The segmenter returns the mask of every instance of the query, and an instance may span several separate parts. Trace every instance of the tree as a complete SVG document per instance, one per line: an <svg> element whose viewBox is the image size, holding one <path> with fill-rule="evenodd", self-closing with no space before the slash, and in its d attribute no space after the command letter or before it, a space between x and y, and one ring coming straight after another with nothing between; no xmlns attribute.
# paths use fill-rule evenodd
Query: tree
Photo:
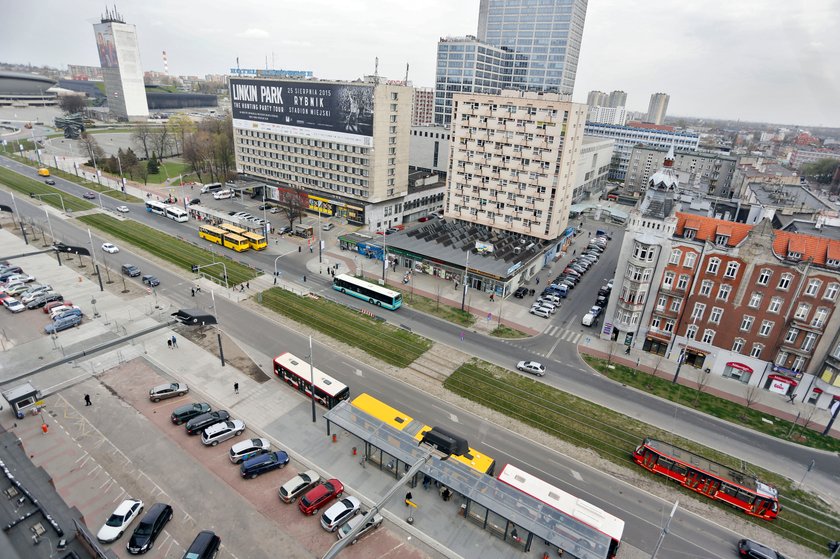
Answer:
<svg viewBox="0 0 840 559"><path fill-rule="evenodd" d="M288 220L291 228L293 228L295 219L299 219L302 224L302 217L306 207L308 207L308 200L305 193L300 191L286 190L280 190L280 199L279 206L282 212Z"/></svg>
<svg viewBox="0 0 840 559"><path fill-rule="evenodd" d="M138 179L143 180L144 184L147 184L148 174L147 166L139 162L128 168L129 175L132 179L136 176Z"/></svg>
<svg viewBox="0 0 840 559"><path fill-rule="evenodd" d="M112 174L119 174L120 165L118 161L116 156L112 155L106 159L105 167L106 171Z"/></svg>
<svg viewBox="0 0 840 559"><path fill-rule="evenodd" d="M184 147L188 136L192 135L197 129L195 123L188 116L179 113L169 117L168 121L165 125L169 130L173 140L175 154L179 154L183 153Z"/></svg>
<svg viewBox="0 0 840 559"><path fill-rule="evenodd" d="M807 178L822 184L827 184L831 182L834 175L840 164L840 160L827 158L818 160L812 163L805 163L800 166L800 173Z"/></svg>
<svg viewBox="0 0 840 559"><path fill-rule="evenodd" d="M695 408L698 403L700 396L705 390L708 386L711 379L711 373L707 372L702 369L696 369L696 389L694 403Z"/></svg>
<svg viewBox="0 0 840 559"><path fill-rule="evenodd" d="M157 153L160 159L164 158L167 152L171 153L171 145L173 139L168 128L165 126L158 126L153 129L150 135L150 140L153 147L153 151Z"/></svg>
<svg viewBox="0 0 840 559"><path fill-rule="evenodd" d="M87 103L84 95L61 95L58 102L60 108L67 114L72 114L81 112L87 107Z"/></svg>
<svg viewBox="0 0 840 559"><path fill-rule="evenodd" d="M93 135L84 132L80 135L79 140L83 150L91 157L87 164L90 165L104 163L105 155L104 150L101 148Z"/></svg>
<svg viewBox="0 0 840 559"><path fill-rule="evenodd" d="M761 387L756 384L747 386L744 398L745 398L745 404L748 409L755 403L757 402L761 394Z"/></svg>
<svg viewBox="0 0 840 559"><path fill-rule="evenodd" d="M160 165L154 152L152 152L151 158L148 159L147 164L147 170L150 175L154 174L158 174L160 170Z"/></svg>
<svg viewBox="0 0 840 559"><path fill-rule="evenodd" d="M132 140L137 148L142 151L147 160L150 156L150 152L153 146L152 137L152 133L153 131L151 126L147 124L138 124L133 128L132 135Z"/></svg>

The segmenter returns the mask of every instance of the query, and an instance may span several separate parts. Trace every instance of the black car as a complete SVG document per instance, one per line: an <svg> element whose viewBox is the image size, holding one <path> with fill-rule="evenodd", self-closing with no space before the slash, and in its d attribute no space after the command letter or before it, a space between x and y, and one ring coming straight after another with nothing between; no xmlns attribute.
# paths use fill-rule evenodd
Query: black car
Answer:
<svg viewBox="0 0 840 559"><path fill-rule="evenodd" d="M152 548L156 539L163 530L165 526L173 517L173 510L170 505L162 503L155 503L142 518L132 534L130 539L127 544L127 549L130 554L140 554L145 553Z"/></svg>
<svg viewBox="0 0 840 559"><path fill-rule="evenodd" d="M207 427L216 423L230 419L229 411L223 410L218 410L211 412L202 414L190 420L186 423L186 430L189 435L194 435L199 433Z"/></svg>
<svg viewBox="0 0 840 559"><path fill-rule="evenodd" d="M176 408L171 415L171 420L175 425L180 425L200 415L211 412L211 406L207 403L192 403Z"/></svg>
<svg viewBox="0 0 840 559"><path fill-rule="evenodd" d="M215 557L221 542L220 537L211 531L201 531L196 537L185 553L184 559L211 559Z"/></svg>
<svg viewBox="0 0 840 559"><path fill-rule="evenodd" d="M754 541L746 539L743 539L738 542L738 548L740 556L749 559L785 559L781 554L770 548Z"/></svg>
<svg viewBox="0 0 840 559"><path fill-rule="evenodd" d="M273 206L270 204L263 204L258 207L258 210L262 211L265 210L270 210Z"/></svg>
<svg viewBox="0 0 840 559"><path fill-rule="evenodd" d="M140 276L142 271L134 265L128 264L124 264L121 268L123 274L133 277Z"/></svg>
<svg viewBox="0 0 840 559"><path fill-rule="evenodd" d="M519 287L514 293L514 297L519 298L523 298L528 295L529 290L528 289L524 287Z"/></svg>
<svg viewBox="0 0 840 559"><path fill-rule="evenodd" d="M153 287L160 285L160 281L155 276L151 275L145 275L143 276L142 277L142 283L150 286Z"/></svg>
<svg viewBox="0 0 840 559"><path fill-rule="evenodd" d="M198 198L192 198L188 203L188 205L196 205L201 203L201 200Z"/></svg>
<svg viewBox="0 0 840 559"><path fill-rule="evenodd" d="M283 468L289 463L290 459L286 452L281 450L253 457L243 462L240 467L240 477L253 479L262 474L279 468Z"/></svg>
<svg viewBox="0 0 840 559"><path fill-rule="evenodd" d="M45 305L50 302L57 301L63 301L63 297L61 294L53 292L47 292L31 301L26 305L27 309L34 309L41 308Z"/></svg>
<svg viewBox="0 0 840 559"><path fill-rule="evenodd" d="M54 180L52 179L47 179L43 182L48 185L54 185L56 184Z"/></svg>

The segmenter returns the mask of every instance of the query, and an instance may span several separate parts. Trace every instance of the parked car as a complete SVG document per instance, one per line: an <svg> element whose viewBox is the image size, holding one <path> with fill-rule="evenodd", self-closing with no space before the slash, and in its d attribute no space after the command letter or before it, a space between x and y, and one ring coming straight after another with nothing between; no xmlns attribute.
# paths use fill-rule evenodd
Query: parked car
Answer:
<svg viewBox="0 0 840 559"><path fill-rule="evenodd" d="M77 326L81 323L82 319L81 315L72 314L59 318L57 318L52 322L48 324L44 327L44 332L47 334L52 334Z"/></svg>
<svg viewBox="0 0 840 559"><path fill-rule="evenodd" d="M130 264L124 264L121 268L122 273L131 277L136 277L141 275L141 270L134 265Z"/></svg>
<svg viewBox="0 0 840 559"><path fill-rule="evenodd" d="M47 303L55 301L63 301L63 297L61 294L54 292L46 292L31 300L26 306L27 309L31 310L43 307Z"/></svg>
<svg viewBox="0 0 840 559"><path fill-rule="evenodd" d="M4 280L6 284L10 285L20 283L29 283L34 281L35 277L25 273L16 273L9 276Z"/></svg>
<svg viewBox="0 0 840 559"><path fill-rule="evenodd" d="M281 469L288 465L290 459L288 455L285 451L280 450L260 455L249 459L243 462L240 467L240 477L253 479L262 474L277 469Z"/></svg>
<svg viewBox="0 0 840 559"><path fill-rule="evenodd" d="M154 402L158 402L163 399L182 396L189 392L189 387L183 383L176 382L154 386L149 392L149 399Z"/></svg>
<svg viewBox="0 0 840 559"><path fill-rule="evenodd" d="M72 309L75 307L71 302L61 301L56 301L47 304L50 305L58 302L58 305L51 308L49 312L50 318L54 320L55 318L63 313Z"/></svg>
<svg viewBox="0 0 840 559"><path fill-rule="evenodd" d="M120 538L131 523L138 518L144 507L143 501L138 499L126 499L117 507L96 535L99 542L106 543L110 543Z"/></svg>
<svg viewBox="0 0 840 559"><path fill-rule="evenodd" d="M96 194L94 192L88 191L83 194L83 198L91 200L96 198Z"/></svg>
<svg viewBox="0 0 840 559"><path fill-rule="evenodd" d="M591 326L595 323L596 319L596 318L593 314L589 313L586 313L581 319L581 324L584 326Z"/></svg>
<svg viewBox="0 0 840 559"><path fill-rule="evenodd" d="M69 317L77 317L81 319L83 314L81 309L76 306L71 306L55 314L51 317L54 322L65 319Z"/></svg>
<svg viewBox="0 0 840 559"><path fill-rule="evenodd" d="M10 297L3 299L3 304L6 309L13 313L18 313L24 311L26 308L26 306L16 299Z"/></svg>
<svg viewBox="0 0 840 559"><path fill-rule="evenodd" d="M514 297L519 298L523 298L527 295L529 291L528 288L524 287L519 287L514 293Z"/></svg>
<svg viewBox="0 0 840 559"><path fill-rule="evenodd" d="M134 531L127 545L128 552L132 554L140 554L145 553L152 548L156 539L163 530L165 526L173 517L173 511L170 505L162 503L155 503L143 517Z"/></svg>
<svg viewBox="0 0 840 559"><path fill-rule="evenodd" d="M20 293L20 298L22 302L26 303L39 295L52 290L51 286L47 285L34 284L34 285L29 286L29 288Z"/></svg>
<svg viewBox="0 0 840 559"><path fill-rule="evenodd" d="M203 403L193 403L180 406L171 412L171 421L176 425L180 425L189 420L200 415L210 412L211 408L210 404L202 402Z"/></svg>
<svg viewBox="0 0 840 559"><path fill-rule="evenodd" d="M225 410L218 410L202 414L191 419L185 425L186 432L190 435L194 435L200 432L207 427L215 423L227 420L230 418L229 412Z"/></svg>
<svg viewBox="0 0 840 559"><path fill-rule="evenodd" d="M273 208L274 207L270 204L260 204L262 205L258 206L258 210L262 211L265 210L269 210Z"/></svg>
<svg viewBox="0 0 840 559"><path fill-rule="evenodd" d="M197 205L201 203L201 200L198 198L191 198L189 202L188 201L188 205Z"/></svg>
<svg viewBox="0 0 840 559"><path fill-rule="evenodd" d="M151 287L155 287L161 284L156 276L150 275L143 275L141 279L142 283Z"/></svg>
<svg viewBox="0 0 840 559"><path fill-rule="evenodd" d="M361 506L359 499L353 496L349 496L340 500L334 504L324 512L321 518L321 526L326 530L330 532L336 531L340 526L358 513Z"/></svg>
<svg viewBox="0 0 840 559"><path fill-rule="evenodd" d="M369 511L364 511L352 518L340 527L337 533L337 539L343 539L358 525L364 522L364 526L355 534L351 544L352 545L381 526L384 520L382 516L378 514L371 515Z"/></svg>
<svg viewBox="0 0 840 559"><path fill-rule="evenodd" d="M429 220L430 219L429 216L423 216L418 219L418 222L425 222Z"/></svg>
<svg viewBox="0 0 840 559"><path fill-rule="evenodd" d="M245 428L245 423L239 419L234 419L214 424L204 429L202 433L202 443L207 446L216 446L221 442L242 434Z"/></svg>
<svg viewBox="0 0 840 559"><path fill-rule="evenodd" d="M546 372L546 369L544 365L538 362L532 361L521 361L516 365L517 370L530 373L539 376L544 376Z"/></svg>
<svg viewBox="0 0 840 559"><path fill-rule="evenodd" d="M71 306L74 304L69 301L55 301L46 304L43 308L44 313L50 314L51 310L57 307L64 306Z"/></svg>
<svg viewBox="0 0 840 559"><path fill-rule="evenodd" d="M530 313L540 317L548 319L552 315L548 309L541 307L532 307L529 311Z"/></svg>
<svg viewBox="0 0 840 559"><path fill-rule="evenodd" d="M336 479L331 479L321 483L305 493L299 502L299 510L306 515L312 515L317 514L318 510L336 498L340 498L343 493L344 488L342 483Z"/></svg>
<svg viewBox="0 0 840 559"><path fill-rule="evenodd" d="M320 477L318 473L313 470L308 470L293 477L279 488L278 493L281 500L287 503L291 503L295 501L298 496L306 492L320 482Z"/></svg>
<svg viewBox="0 0 840 559"><path fill-rule="evenodd" d="M267 439L261 438L253 438L236 443L229 449L229 458L232 463L236 464L262 454L269 452L271 448L271 444Z"/></svg>
<svg viewBox="0 0 840 559"><path fill-rule="evenodd" d="M214 559L219 549L221 542L221 538L212 531L206 530L199 533L187 549L183 559Z"/></svg>
<svg viewBox="0 0 840 559"><path fill-rule="evenodd" d="M592 306L589 312L591 314L595 316L596 317L600 316L601 313L603 309L599 306L595 305L596 306Z"/></svg>
<svg viewBox="0 0 840 559"><path fill-rule="evenodd" d="M325 231L330 231L335 228L335 225L332 223L326 223L322 225L322 230Z"/></svg>
<svg viewBox="0 0 840 559"><path fill-rule="evenodd" d="M280 213L282 210L278 207L275 206L270 209L270 213L274 214L276 213Z"/></svg>
<svg viewBox="0 0 840 559"><path fill-rule="evenodd" d="M119 248L115 245L111 243L104 243L101 248L105 252L112 254L118 253L119 252Z"/></svg>
<svg viewBox="0 0 840 559"><path fill-rule="evenodd" d="M128 207L124 205L122 205L116 207L116 211L120 213L129 213L129 211L130 211Z"/></svg>
<svg viewBox="0 0 840 559"><path fill-rule="evenodd" d="M738 543L738 548L740 556L749 559L785 559L781 554L771 548L749 539L741 539Z"/></svg>
<svg viewBox="0 0 840 559"><path fill-rule="evenodd" d="M15 284L7 286L5 290L6 293L12 296L17 296L22 294L26 292L29 288L25 283L18 283L20 284Z"/></svg>

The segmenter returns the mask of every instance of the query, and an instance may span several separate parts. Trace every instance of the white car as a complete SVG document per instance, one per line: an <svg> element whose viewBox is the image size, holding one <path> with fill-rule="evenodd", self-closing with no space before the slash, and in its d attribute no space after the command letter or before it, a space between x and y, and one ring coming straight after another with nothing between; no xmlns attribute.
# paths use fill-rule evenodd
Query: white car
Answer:
<svg viewBox="0 0 840 559"><path fill-rule="evenodd" d="M371 519L368 510L354 517L343 525L339 530L337 534L338 539L343 539L359 524L364 522L364 527L356 534L351 542L351 545L356 543L357 541L377 528L383 523L383 517L376 513Z"/></svg>
<svg viewBox="0 0 840 559"><path fill-rule="evenodd" d="M530 361L520 361L517 365L517 369L521 371L526 372L533 374L537 376L544 376L546 372L545 366L538 362Z"/></svg>
<svg viewBox="0 0 840 559"><path fill-rule="evenodd" d="M10 297L3 299L3 304L7 310L13 313L18 313L24 311L26 308L26 306L16 299Z"/></svg>
<svg viewBox="0 0 840 559"><path fill-rule="evenodd" d="M126 206L123 205L116 207L116 211L120 213L127 213L129 212L129 208Z"/></svg>
<svg viewBox="0 0 840 559"><path fill-rule="evenodd" d="M241 435L245 428L245 422L234 418L233 420L223 421L210 426L203 430L201 439L203 444L209 446L215 446L224 441L237 436Z"/></svg>
<svg viewBox="0 0 840 559"><path fill-rule="evenodd" d="M551 315L550 311L546 308L537 306L538 307L531 307L529 312L534 315L548 319Z"/></svg>
<svg viewBox="0 0 840 559"><path fill-rule="evenodd" d="M17 283L29 283L34 281L36 277L24 273L16 274L8 277L6 281L6 285L10 286Z"/></svg>
<svg viewBox="0 0 840 559"><path fill-rule="evenodd" d="M358 498L351 496L342 499L333 505L322 515L321 524L324 529L330 532L336 531L340 526L358 513L360 509L361 504Z"/></svg>
<svg viewBox="0 0 840 559"><path fill-rule="evenodd" d="M114 254L119 252L119 248L115 245L111 243L104 243L101 248L105 252L109 253Z"/></svg>
<svg viewBox="0 0 840 559"><path fill-rule="evenodd" d="M126 499L115 510L97 534L97 539L103 543L110 543L120 538L129 526L140 514L143 510L144 506L143 501L136 499Z"/></svg>

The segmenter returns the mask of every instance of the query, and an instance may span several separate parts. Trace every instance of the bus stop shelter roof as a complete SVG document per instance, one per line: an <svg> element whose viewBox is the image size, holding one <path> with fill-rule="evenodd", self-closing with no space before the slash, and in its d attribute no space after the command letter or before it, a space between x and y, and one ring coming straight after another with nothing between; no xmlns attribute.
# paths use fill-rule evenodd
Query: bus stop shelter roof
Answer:
<svg viewBox="0 0 840 559"><path fill-rule="evenodd" d="M474 502L490 510L577 558L584 559L607 559L611 540L608 536L579 521L504 483L491 476L479 473L456 461L440 459L434 455L420 470ZM325 414L327 420L403 462L412 465L428 454L428 448L418 446L417 440L408 434L397 430L365 413L345 401L340 403Z"/></svg>

